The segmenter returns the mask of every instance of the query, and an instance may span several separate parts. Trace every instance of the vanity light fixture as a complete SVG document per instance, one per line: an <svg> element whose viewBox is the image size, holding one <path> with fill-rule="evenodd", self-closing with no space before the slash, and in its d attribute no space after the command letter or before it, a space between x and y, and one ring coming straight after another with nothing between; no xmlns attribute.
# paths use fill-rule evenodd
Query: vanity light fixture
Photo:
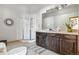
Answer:
<svg viewBox="0 0 79 59"><path fill-rule="evenodd" d="M68 5L66 4L60 4L62 5L57 5L59 6L55 7L55 9L60 10L66 7Z"/></svg>
<svg viewBox="0 0 79 59"><path fill-rule="evenodd" d="M51 8L47 10L46 9L46 13L48 13L55 12L64 8L72 4L60 4L58 5L57 5L53 8Z"/></svg>
<svg viewBox="0 0 79 59"><path fill-rule="evenodd" d="M58 8L60 10L63 8L62 5L59 5Z"/></svg>

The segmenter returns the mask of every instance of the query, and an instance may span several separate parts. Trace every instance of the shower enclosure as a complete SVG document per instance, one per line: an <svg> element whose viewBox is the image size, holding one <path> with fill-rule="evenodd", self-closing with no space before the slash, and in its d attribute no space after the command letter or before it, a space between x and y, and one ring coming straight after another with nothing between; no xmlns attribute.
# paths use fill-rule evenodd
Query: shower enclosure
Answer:
<svg viewBox="0 0 79 59"><path fill-rule="evenodd" d="M23 31L23 39L27 41L35 41L35 19L32 17L26 17L23 22L23 28L24 26Z"/></svg>

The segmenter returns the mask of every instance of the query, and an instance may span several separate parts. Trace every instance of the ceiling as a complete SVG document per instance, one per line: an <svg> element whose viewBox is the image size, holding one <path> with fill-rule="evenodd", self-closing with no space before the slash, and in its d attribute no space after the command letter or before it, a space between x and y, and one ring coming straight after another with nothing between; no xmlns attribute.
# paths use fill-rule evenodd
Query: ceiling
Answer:
<svg viewBox="0 0 79 59"><path fill-rule="evenodd" d="M40 9L41 9L50 5L51 4L28 4L30 5L25 5L28 7L29 11L29 13L34 13L40 11Z"/></svg>
<svg viewBox="0 0 79 59"><path fill-rule="evenodd" d="M0 7L5 8L12 9L16 9L17 11L22 12L27 12L33 14L31 13L36 13L37 12L41 10L39 9L41 9L48 6L53 5L51 4L0 4ZM18 9L19 9L20 10L18 10Z"/></svg>

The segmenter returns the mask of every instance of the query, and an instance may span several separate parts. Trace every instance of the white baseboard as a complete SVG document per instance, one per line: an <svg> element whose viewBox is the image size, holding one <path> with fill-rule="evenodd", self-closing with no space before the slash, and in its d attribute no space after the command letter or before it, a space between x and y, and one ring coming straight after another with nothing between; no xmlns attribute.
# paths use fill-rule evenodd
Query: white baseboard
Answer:
<svg viewBox="0 0 79 59"><path fill-rule="evenodd" d="M31 43L36 41L37 40L33 40L23 39L20 41L25 42Z"/></svg>

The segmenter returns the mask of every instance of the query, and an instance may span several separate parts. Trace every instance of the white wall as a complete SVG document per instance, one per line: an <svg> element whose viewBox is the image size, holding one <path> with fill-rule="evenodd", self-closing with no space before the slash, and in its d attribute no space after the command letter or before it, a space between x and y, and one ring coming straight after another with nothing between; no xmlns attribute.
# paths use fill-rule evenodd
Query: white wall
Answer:
<svg viewBox="0 0 79 59"><path fill-rule="evenodd" d="M23 27L22 29L23 25L23 22L22 24L23 20L23 16L26 15L24 13L25 11L20 8L23 8L23 5L22 7L20 6L15 5L17 6L14 5L0 5L0 32L3 34L0 34L0 39L3 40L11 40L22 39L22 33ZM13 26L8 26L4 24L4 20L7 18L12 18L14 22ZM27 9L27 8L26 7L26 9Z"/></svg>
<svg viewBox="0 0 79 59"><path fill-rule="evenodd" d="M33 18L33 22L32 35L32 39L35 39L35 35L36 31L35 33L36 29L41 29L42 28L41 21L40 17L41 19L40 15L41 17L40 12L31 14L29 14L29 10L28 6L24 5L0 5L0 32L4 34L0 34L0 39L3 40L3 39L6 40L11 40L9 41L14 40L18 39L17 40L19 39L23 39L24 36L26 38L24 39L29 39L29 28L30 30L29 26L30 28L29 23L29 18L33 17L31 18ZM14 21L14 25L9 27L10 26L6 26L4 23L4 20L7 18L12 18ZM25 22L27 23L24 23Z"/></svg>

